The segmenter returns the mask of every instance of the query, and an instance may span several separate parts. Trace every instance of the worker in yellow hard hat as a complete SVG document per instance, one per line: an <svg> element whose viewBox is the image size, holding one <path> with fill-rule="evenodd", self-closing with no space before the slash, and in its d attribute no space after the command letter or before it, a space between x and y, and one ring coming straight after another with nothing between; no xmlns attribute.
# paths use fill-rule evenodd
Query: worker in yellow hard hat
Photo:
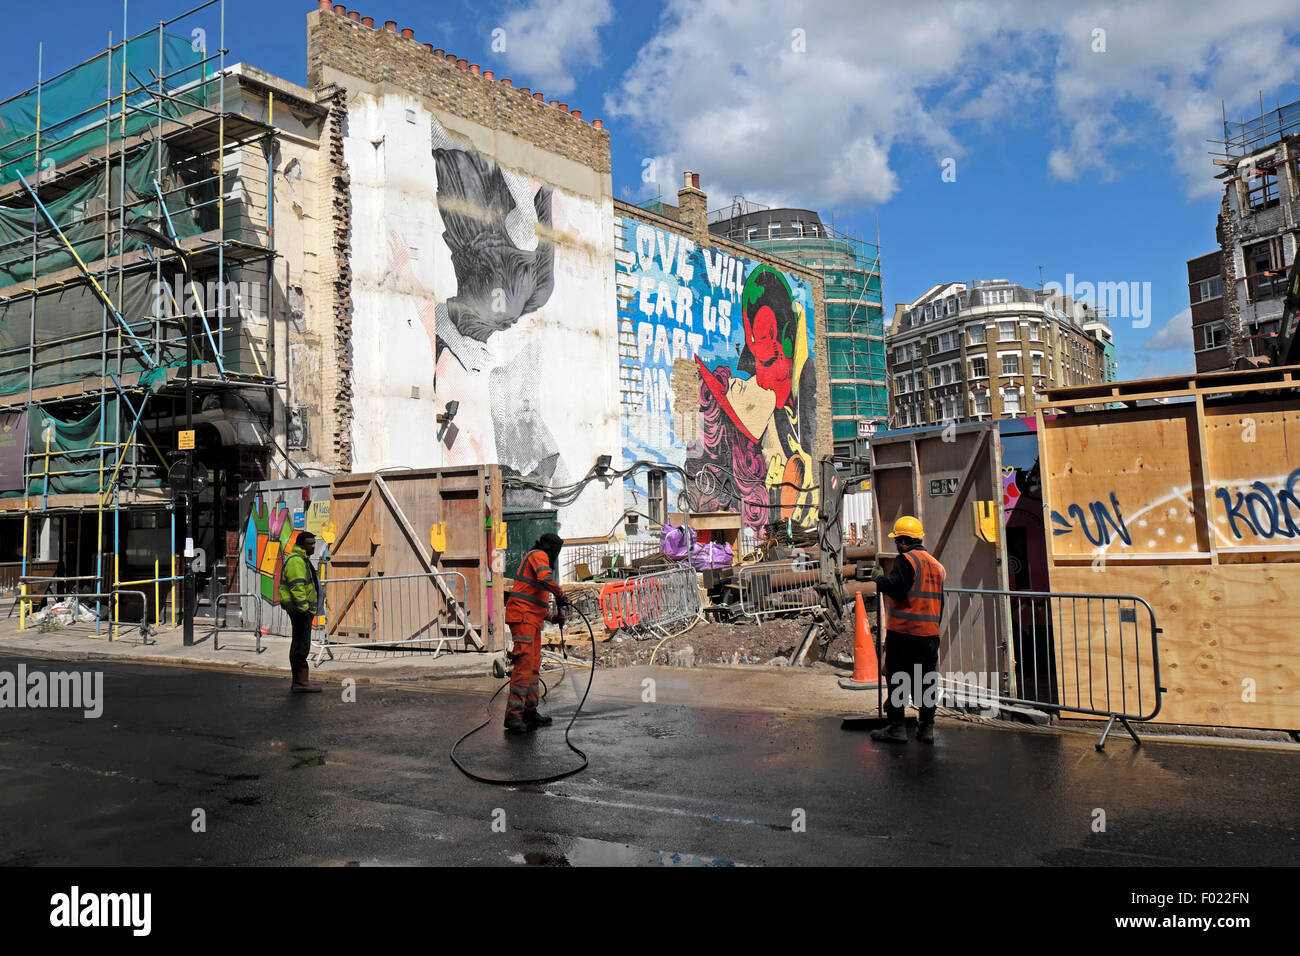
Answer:
<svg viewBox="0 0 1300 956"><path fill-rule="evenodd" d="M889 726L872 732L872 739L906 744L904 709L910 696L918 708L919 719L916 737L919 742L934 743L934 720L939 694L937 669L946 571L942 564L926 550L923 544L924 530L918 517L906 515L897 519L889 537L897 541L899 556L888 574L878 565L873 568L871 577L884 597L886 612L885 662L889 691L886 707Z"/></svg>

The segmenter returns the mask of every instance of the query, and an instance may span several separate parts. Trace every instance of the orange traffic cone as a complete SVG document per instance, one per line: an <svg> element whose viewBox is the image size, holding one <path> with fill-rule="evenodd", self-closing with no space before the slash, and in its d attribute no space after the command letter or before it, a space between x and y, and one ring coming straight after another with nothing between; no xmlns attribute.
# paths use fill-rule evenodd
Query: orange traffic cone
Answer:
<svg viewBox="0 0 1300 956"><path fill-rule="evenodd" d="M855 609L854 668L852 679L840 679L840 686L847 689L862 690L875 690L879 685L880 677L876 650L861 593L856 595Z"/></svg>

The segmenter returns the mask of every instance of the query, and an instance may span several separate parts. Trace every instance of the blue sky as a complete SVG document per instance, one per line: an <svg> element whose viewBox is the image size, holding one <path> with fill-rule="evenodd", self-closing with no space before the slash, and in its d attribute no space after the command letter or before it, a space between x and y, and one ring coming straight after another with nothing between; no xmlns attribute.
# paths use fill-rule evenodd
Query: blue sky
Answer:
<svg viewBox="0 0 1300 956"><path fill-rule="evenodd" d="M1204 140L1221 135L1220 102L1232 117L1257 113L1261 91L1267 108L1300 99L1300 12L1292 0L1156 0L1122 5L1088 0L967 0L961 3L879 3L868 0L668 0L660 5L608 0L444 1L384 0L359 12L415 29L415 35L603 120L612 133L615 195L637 201L657 192L674 197L683 169L699 171L712 209L740 194L759 202L815 208L842 229L882 241L886 313L936 282L1000 276L1031 286L1044 281L1151 283L1149 310L1113 321L1124 378L1192 370L1185 260L1215 248L1214 228L1220 193ZM10 8L0 44L10 94L35 84L36 42L44 41L46 75L93 55L122 30L122 6L112 0L49 0ZM226 31L230 56L301 83L305 76L305 19L313 0L227 0ZM187 3L129 0L126 25L132 35L189 8ZM656 184L642 181L648 166L656 170Z"/></svg>

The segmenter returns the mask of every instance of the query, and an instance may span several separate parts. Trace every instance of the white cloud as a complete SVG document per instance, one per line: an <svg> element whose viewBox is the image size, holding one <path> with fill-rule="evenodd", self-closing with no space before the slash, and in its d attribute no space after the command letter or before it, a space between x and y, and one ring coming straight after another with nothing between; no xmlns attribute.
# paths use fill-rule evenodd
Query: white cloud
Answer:
<svg viewBox="0 0 1300 956"><path fill-rule="evenodd" d="M1193 343L1190 307L1181 311L1168 320L1165 324L1142 345L1142 349L1148 351L1162 351L1179 350L1191 352Z"/></svg>
<svg viewBox="0 0 1300 956"><path fill-rule="evenodd" d="M887 201L899 188L894 147L906 144L932 154L937 179L942 158L976 150L988 135L1019 135L1046 139L1049 173L1061 179L1116 176L1114 147L1134 143L1160 153L1194 195L1217 191L1204 140L1220 135L1219 103L1225 99L1229 114L1248 110L1259 90L1272 91L1300 77L1300 49L1286 42L1285 25L1294 23L1294 0L1147 0L1143 4L1114 5L1105 0L979 0L940 4L850 0L668 0L659 27L606 100L606 112L632 121L646 133L648 148L702 172L705 191L769 201L827 206ZM1105 29L1105 52L1093 52L1095 29Z"/></svg>
<svg viewBox="0 0 1300 956"><path fill-rule="evenodd" d="M576 85L576 76L600 66L602 57L599 29L613 21L613 9L609 0L533 0L509 13L501 24L505 49L500 52L504 64L547 95L562 96L571 93Z"/></svg>

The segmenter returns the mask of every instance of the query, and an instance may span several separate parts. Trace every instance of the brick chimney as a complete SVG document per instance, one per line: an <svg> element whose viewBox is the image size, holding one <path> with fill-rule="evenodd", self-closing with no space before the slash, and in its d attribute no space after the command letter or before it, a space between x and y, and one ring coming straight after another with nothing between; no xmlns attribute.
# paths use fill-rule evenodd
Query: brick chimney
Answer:
<svg viewBox="0 0 1300 956"><path fill-rule="evenodd" d="M681 222L690 228L697 245L705 245L708 241L707 196L699 187L700 174L687 170L683 175L684 185L678 192L678 205Z"/></svg>

